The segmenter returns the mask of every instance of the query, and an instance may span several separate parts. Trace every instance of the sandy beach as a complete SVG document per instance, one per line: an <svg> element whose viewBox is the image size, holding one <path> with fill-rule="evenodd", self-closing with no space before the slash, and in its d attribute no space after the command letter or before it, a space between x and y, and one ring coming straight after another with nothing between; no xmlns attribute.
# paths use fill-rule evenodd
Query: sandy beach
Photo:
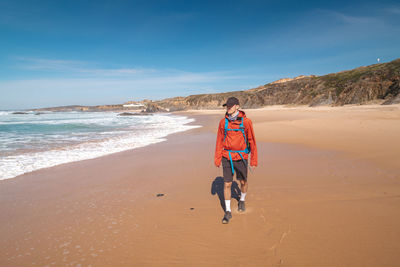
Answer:
<svg viewBox="0 0 400 267"><path fill-rule="evenodd" d="M232 200L233 219L226 225L221 224L223 193L222 170L215 167L213 163L217 125L224 114L224 110L177 112L196 119L193 124L203 127L167 136L167 141L145 147L88 160L70 163L39 170L10 179L0 181L0 266L400 266L400 212L400 105L383 106L382 105L334 107L286 107L276 106L245 111L254 124L259 156L259 166L249 174L249 188L245 213L237 213L237 200Z"/></svg>

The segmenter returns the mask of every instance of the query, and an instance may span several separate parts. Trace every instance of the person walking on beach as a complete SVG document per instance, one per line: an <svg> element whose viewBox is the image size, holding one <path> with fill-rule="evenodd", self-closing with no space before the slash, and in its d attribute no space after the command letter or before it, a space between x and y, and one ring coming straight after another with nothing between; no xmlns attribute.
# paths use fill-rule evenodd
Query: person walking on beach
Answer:
<svg viewBox="0 0 400 267"><path fill-rule="evenodd" d="M231 188L234 174L236 171L236 179L240 181L241 189L241 193L240 200L238 204L238 212L245 212L245 199L248 187L247 175L248 169L248 158L250 153L250 166L257 167L257 150L255 137L251 120L245 116L245 112L239 109L239 100L231 96L223 106L226 107L225 117L220 122L218 128L214 162L217 167L220 167L222 161L224 185L225 213L221 223L227 224L232 217L230 201L231 201Z"/></svg>

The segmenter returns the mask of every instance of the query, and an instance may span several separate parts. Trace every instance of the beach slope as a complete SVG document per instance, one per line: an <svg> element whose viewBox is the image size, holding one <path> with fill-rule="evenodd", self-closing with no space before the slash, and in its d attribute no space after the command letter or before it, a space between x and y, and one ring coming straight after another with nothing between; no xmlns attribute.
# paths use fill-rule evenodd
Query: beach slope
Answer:
<svg viewBox="0 0 400 267"><path fill-rule="evenodd" d="M233 218L228 225L223 225L223 191L222 170L213 165L217 124L223 115L223 111L183 112L196 120L195 124L204 127L169 136L167 141L149 146L89 160L65 164L0 181L0 266L204 266L399 266L400 214L400 167L395 163L399 156L398 142L400 115L398 106L394 105L389 111L387 107L307 108L283 108L250 110L246 113L253 120L259 154L259 166L249 173L249 189L246 213L237 213L237 199L232 201ZM234 186L233 198L238 196L238 187Z"/></svg>

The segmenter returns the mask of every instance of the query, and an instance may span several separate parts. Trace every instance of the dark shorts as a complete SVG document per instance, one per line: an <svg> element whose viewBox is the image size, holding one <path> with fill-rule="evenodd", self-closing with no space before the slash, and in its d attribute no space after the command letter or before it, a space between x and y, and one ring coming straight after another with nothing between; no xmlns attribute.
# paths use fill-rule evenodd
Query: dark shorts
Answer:
<svg viewBox="0 0 400 267"><path fill-rule="evenodd" d="M236 175L237 180L247 180L247 169L248 161L246 158L245 162L245 164L243 160L233 161L234 170ZM222 160L223 174L224 182L231 182L233 181L233 177L231 165L230 160L223 157L222 156Z"/></svg>

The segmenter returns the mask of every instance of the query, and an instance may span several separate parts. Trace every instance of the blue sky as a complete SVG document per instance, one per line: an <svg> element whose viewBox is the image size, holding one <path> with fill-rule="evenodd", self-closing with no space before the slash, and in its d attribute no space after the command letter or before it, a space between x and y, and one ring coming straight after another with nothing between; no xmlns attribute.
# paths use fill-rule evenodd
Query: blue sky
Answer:
<svg viewBox="0 0 400 267"><path fill-rule="evenodd" d="M376 63L378 57L384 63L400 57L400 4L395 1L331 1L207 1L36 1L0 0L0 109L18 109L78 104L83 105L114 104L134 100L151 99L155 100L175 96L249 89L281 78L312 74L321 75Z"/></svg>

